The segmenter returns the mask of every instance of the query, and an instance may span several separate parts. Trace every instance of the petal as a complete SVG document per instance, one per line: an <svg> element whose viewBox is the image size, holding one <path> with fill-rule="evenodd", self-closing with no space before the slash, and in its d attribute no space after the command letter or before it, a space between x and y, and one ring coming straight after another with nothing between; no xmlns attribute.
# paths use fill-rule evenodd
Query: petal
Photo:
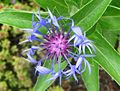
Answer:
<svg viewBox="0 0 120 91"><path fill-rule="evenodd" d="M54 20L52 20L54 25L58 27L59 28L60 27L58 23L57 19L54 15Z"/></svg>
<svg viewBox="0 0 120 91"><path fill-rule="evenodd" d="M61 16L56 19L59 20L60 20L64 18L65 17Z"/></svg>
<svg viewBox="0 0 120 91"><path fill-rule="evenodd" d="M48 8L48 12L53 23L53 24L59 28L59 25L57 21L57 18L54 16L53 15L49 9Z"/></svg>
<svg viewBox="0 0 120 91"><path fill-rule="evenodd" d="M35 68L37 72L38 70L39 74L48 74L52 71L51 70L45 67L43 67L39 65L38 64Z"/></svg>
<svg viewBox="0 0 120 91"><path fill-rule="evenodd" d="M24 50L23 49L22 54L28 51L30 51L30 47L29 49Z"/></svg>
<svg viewBox="0 0 120 91"><path fill-rule="evenodd" d="M25 40L21 42L18 44L22 44L28 42L29 42L29 40Z"/></svg>
<svg viewBox="0 0 120 91"><path fill-rule="evenodd" d="M86 63L84 58L84 67L82 71L80 72L83 73L86 69Z"/></svg>
<svg viewBox="0 0 120 91"><path fill-rule="evenodd" d="M21 28L21 30L25 30L27 32L31 34L33 31L33 29L29 28Z"/></svg>
<svg viewBox="0 0 120 91"><path fill-rule="evenodd" d="M74 33L78 35L79 36L84 36L82 34L82 30L78 27L72 26L74 27L71 27Z"/></svg>
<svg viewBox="0 0 120 91"><path fill-rule="evenodd" d="M75 74L73 74L74 79L78 82L78 80Z"/></svg>
<svg viewBox="0 0 120 91"><path fill-rule="evenodd" d="M67 41L69 42L76 37L74 36L76 35L74 35Z"/></svg>
<svg viewBox="0 0 120 91"><path fill-rule="evenodd" d="M95 47L91 44L89 43L88 45L92 48L95 53L96 53L96 51Z"/></svg>
<svg viewBox="0 0 120 91"><path fill-rule="evenodd" d="M85 45L82 45L82 49L84 55L85 53Z"/></svg>
<svg viewBox="0 0 120 91"><path fill-rule="evenodd" d="M77 43L76 42L78 41L79 37L75 37L74 42L74 47L78 45L76 45Z"/></svg>
<svg viewBox="0 0 120 91"><path fill-rule="evenodd" d="M82 39L80 37L76 43L76 45L81 45L82 41Z"/></svg>
<svg viewBox="0 0 120 91"><path fill-rule="evenodd" d="M81 49L81 45L79 45L79 51L80 55L82 50Z"/></svg>
<svg viewBox="0 0 120 91"><path fill-rule="evenodd" d="M66 74L72 71L70 70L68 70L63 73Z"/></svg>
<svg viewBox="0 0 120 91"><path fill-rule="evenodd" d="M76 68L76 72L81 75L81 74Z"/></svg>
<svg viewBox="0 0 120 91"><path fill-rule="evenodd" d="M77 67L81 66L83 59L82 57L79 57L76 64L75 68L79 68Z"/></svg>
<svg viewBox="0 0 120 91"><path fill-rule="evenodd" d="M93 54L85 54L84 57L95 57L95 55Z"/></svg>
<svg viewBox="0 0 120 91"><path fill-rule="evenodd" d="M33 63L37 63L37 61L33 58L32 57L28 52L27 54L29 62Z"/></svg>
<svg viewBox="0 0 120 91"><path fill-rule="evenodd" d="M62 70L61 70L55 74L52 78L48 79L48 82L50 80L54 80L59 77L62 76Z"/></svg>
<svg viewBox="0 0 120 91"><path fill-rule="evenodd" d="M39 8L37 13L35 13L35 14L37 18L38 18L41 22L42 18L40 15L40 10Z"/></svg>
<svg viewBox="0 0 120 91"><path fill-rule="evenodd" d="M91 67L88 61L85 59L85 61L88 67L89 73L90 75L91 73Z"/></svg>
<svg viewBox="0 0 120 91"><path fill-rule="evenodd" d="M70 18L71 22L72 20L72 25L71 25L73 28L74 24L74 20Z"/></svg>
<svg viewBox="0 0 120 91"><path fill-rule="evenodd" d="M92 54L92 52L91 48L87 45L87 47L90 53Z"/></svg>
<svg viewBox="0 0 120 91"><path fill-rule="evenodd" d="M54 20L54 17L50 10L48 8L48 12L52 20Z"/></svg>

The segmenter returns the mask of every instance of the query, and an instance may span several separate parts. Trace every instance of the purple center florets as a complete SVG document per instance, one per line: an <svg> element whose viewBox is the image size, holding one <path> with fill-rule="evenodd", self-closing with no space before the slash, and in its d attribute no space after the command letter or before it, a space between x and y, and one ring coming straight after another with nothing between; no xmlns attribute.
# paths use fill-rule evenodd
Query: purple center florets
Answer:
<svg viewBox="0 0 120 91"><path fill-rule="evenodd" d="M52 57L56 56L57 57L61 56L61 55L69 53L67 51L69 48L69 44L67 39L65 38L67 37L63 37L65 36L61 33L53 33L51 34L47 36L46 36L45 40L46 38L46 42L44 42L44 46L47 51L50 55Z"/></svg>

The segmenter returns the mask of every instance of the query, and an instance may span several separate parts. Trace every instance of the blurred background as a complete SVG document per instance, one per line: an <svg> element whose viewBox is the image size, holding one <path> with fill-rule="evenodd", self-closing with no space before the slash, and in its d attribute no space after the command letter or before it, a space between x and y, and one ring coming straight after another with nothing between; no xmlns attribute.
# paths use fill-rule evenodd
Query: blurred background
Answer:
<svg viewBox="0 0 120 91"><path fill-rule="evenodd" d="M24 40L26 35L23 31L15 27L13 27L6 25L0 24L0 91L32 91L32 89L35 83L37 78L35 72L34 65L32 65L28 62L24 60L20 57L20 53L21 53L23 49L27 48L25 44L20 45L18 44L19 42ZM36 3L32 0L0 0L0 12L4 11L5 10L13 9L20 10L29 11L33 12L38 10L38 7ZM59 83L57 79L54 83L53 83L51 87L49 87L47 91L87 91L79 75L79 83L76 83L73 78L70 79L65 81L64 79L62 82L62 87L59 86ZM120 87L111 79L109 75L105 73L101 68L100 70L100 91L120 91ZM115 50L116 48L119 52L119 36L117 36L116 39ZM41 9L44 11L42 8Z"/></svg>

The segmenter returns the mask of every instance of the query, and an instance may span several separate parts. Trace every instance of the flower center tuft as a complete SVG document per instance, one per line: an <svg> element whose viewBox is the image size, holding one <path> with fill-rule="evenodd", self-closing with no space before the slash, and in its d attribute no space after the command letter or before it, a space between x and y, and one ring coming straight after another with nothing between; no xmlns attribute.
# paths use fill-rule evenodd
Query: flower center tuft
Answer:
<svg viewBox="0 0 120 91"><path fill-rule="evenodd" d="M52 56L57 56L58 57L64 54L65 54L69 53L67 52L67 48L68 50L69 48L68 42L67 39L64 37L65 36L60 33L52 33L54 34L49 34L51 35L47 36L46 40L48 40L44 43L46 50L47 48L47 52Z"/></svg>

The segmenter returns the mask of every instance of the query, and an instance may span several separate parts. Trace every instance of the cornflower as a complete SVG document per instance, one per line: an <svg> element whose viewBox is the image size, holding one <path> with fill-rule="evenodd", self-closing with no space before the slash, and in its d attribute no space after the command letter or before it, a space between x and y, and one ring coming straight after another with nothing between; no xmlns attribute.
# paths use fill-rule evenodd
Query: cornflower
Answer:
<svg viewBox="0 0 120 91"><path fill-rule="evenodd" d="M27 58L23 58L30 62L36 64L35 68L39 75L46 74L51 74L52 77L49 79L47 80L53 80L59 77L60 79L60 83L61 85L61 80L63 75L67 77L68 78L72 76L73 76L76 81L78 81L76 75L76 74L80 74L84 72L86 68L86 66L88 67L90 74L91 72L91 68L89 63L86 59L86 57L94 57L93 51L94 53L95 51L95 49L92 43L92 41L86 38L85 31L83 34L83 31L78 27L74 26L74 22L71 18L69 19L62 16L58 17L58 18L52 14L50 10L48 8L48 11L49 17L45 18L43 18L40 16L40 12L39 10L38 14L33 14L32 17L32 28L30 29L23 29L30 32L30 34L25 41L21 42L20 44L27 42L32 42L37 41L39 44L37 46L32 44L30 48L23 51L22 54L26 52ZM44 55L44 57L35 59L34 56L36 55L36 51L39 51L39 53L43 53ZM67 67L69 67L69 70L68 68L64 70L61 67L61 62L64 62L62 61L66 61ZM69 28L68 28L69 30L66 29L64 24L61 24L62 21L67 21L71 21L67 24ZM46 61L49 61L50 65L51 63L50 67L48 67L44 65ZM59 69L57 72L55 69L55 64L57 64ZM76 63L75 64L75 65L72 64L71 59L74 59ZM43 26L47 31L46 33L42 33L46 30L42 30ZM88 55L86 52L87 48L90 52ZM37 21L34 20L35 16L37 19ZM82 65L83 64L85 65Z"/></svg>

